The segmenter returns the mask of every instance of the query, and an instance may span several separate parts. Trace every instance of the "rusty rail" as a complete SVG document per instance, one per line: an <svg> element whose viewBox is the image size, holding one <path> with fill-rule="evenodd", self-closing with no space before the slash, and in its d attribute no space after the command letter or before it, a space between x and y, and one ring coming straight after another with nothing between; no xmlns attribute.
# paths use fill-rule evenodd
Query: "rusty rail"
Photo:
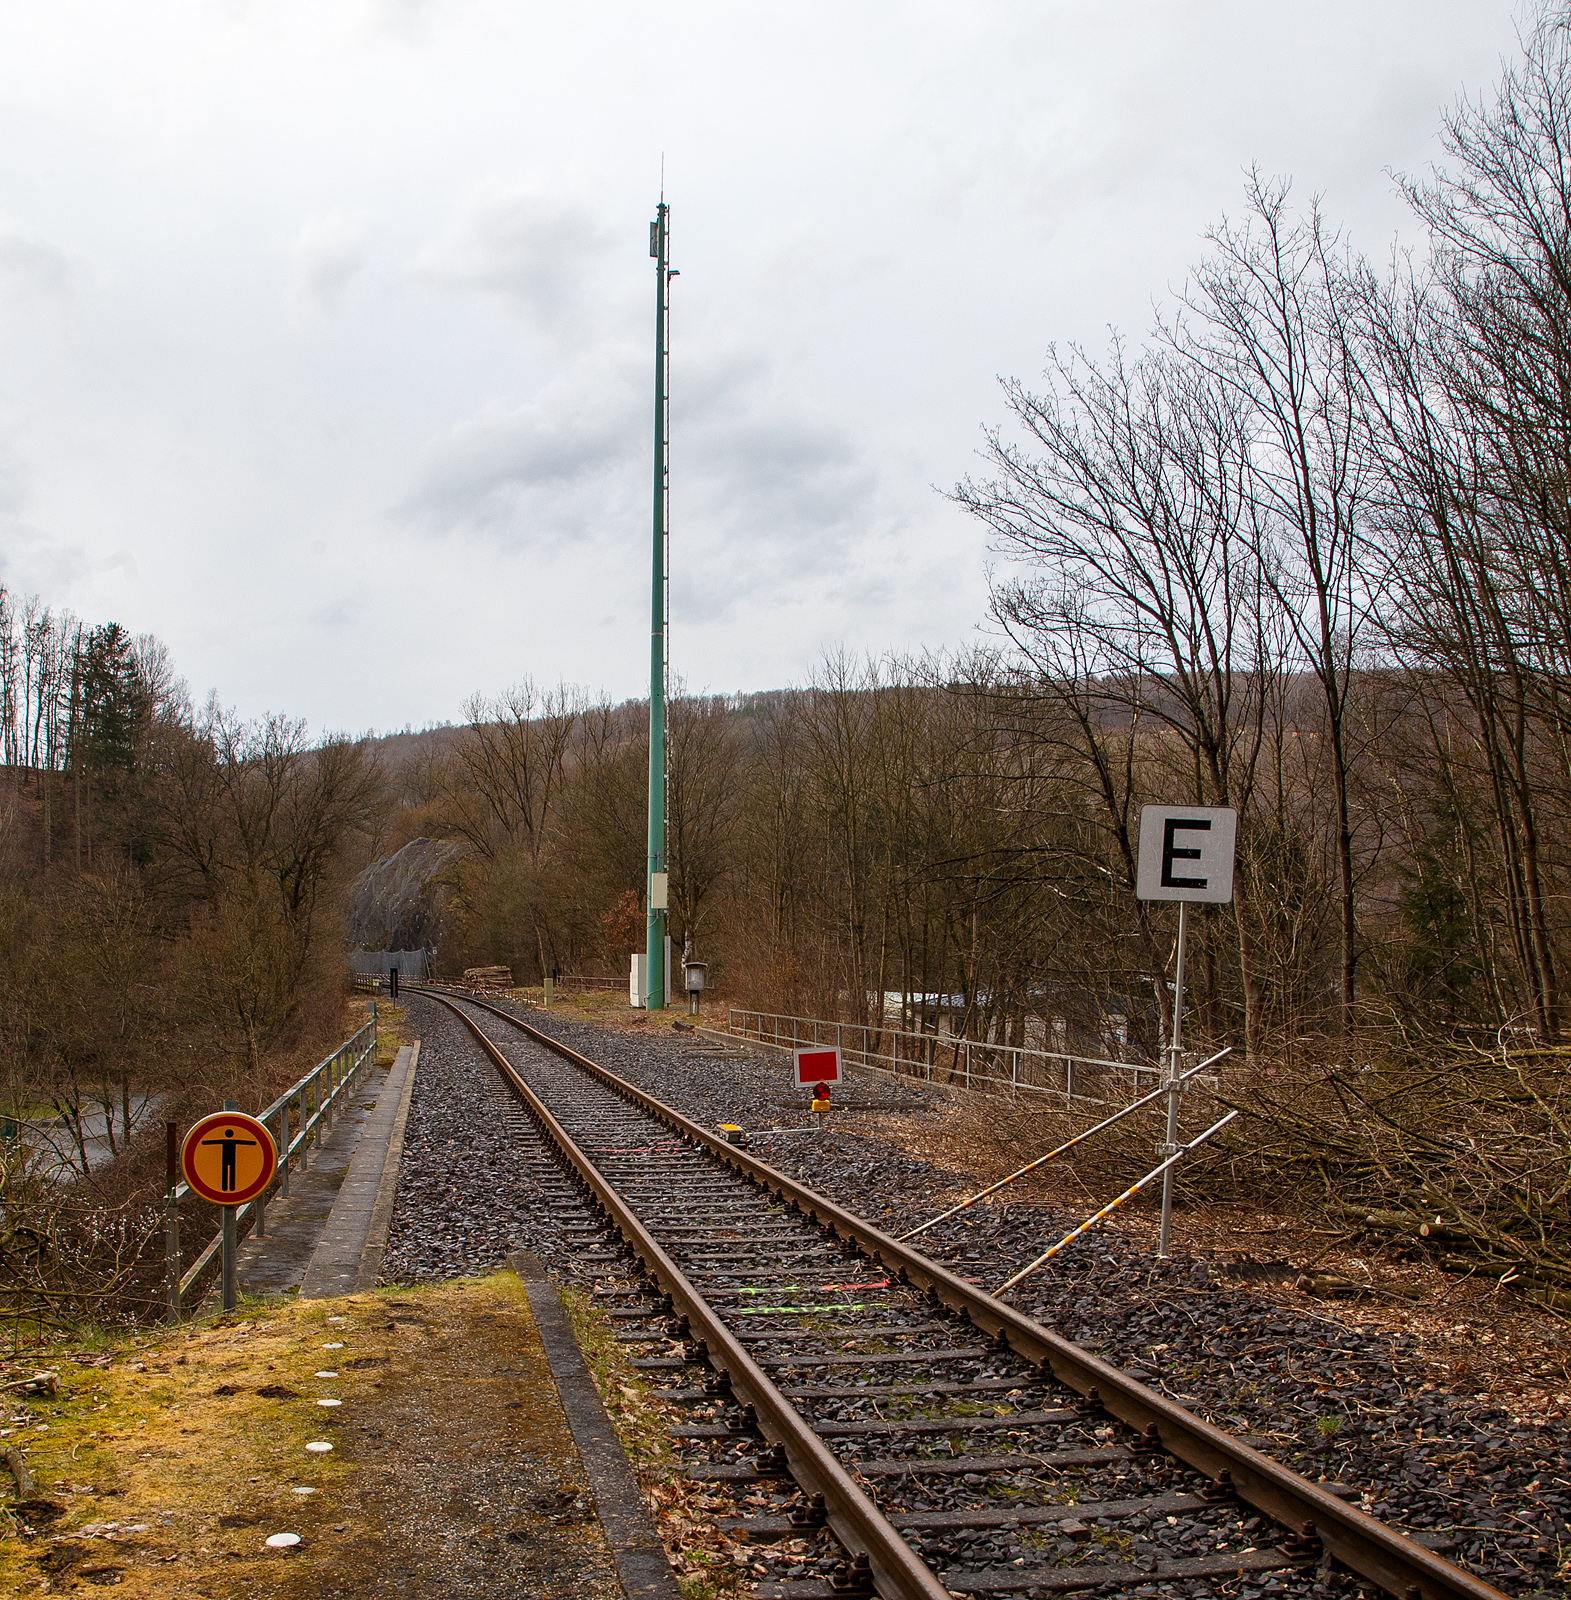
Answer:
<svg viewBox="0 0 1571 1600"><path fill-rule="evenodd" d="M888 1600L948 1600L948 1591L858 1486L830 1450L749 1355L712 1308L475 1021L443 996L433 995L463 1021L542 1130L592 1192L598 1204L639 1259L642 1270L661 1284L711 1362L726 1370L733 1393L752 1407L763 1439L783 1451L788 1471L805 1492L822 1496L828 1523L849 1553L865 1555L877 1592Z"/></svg>

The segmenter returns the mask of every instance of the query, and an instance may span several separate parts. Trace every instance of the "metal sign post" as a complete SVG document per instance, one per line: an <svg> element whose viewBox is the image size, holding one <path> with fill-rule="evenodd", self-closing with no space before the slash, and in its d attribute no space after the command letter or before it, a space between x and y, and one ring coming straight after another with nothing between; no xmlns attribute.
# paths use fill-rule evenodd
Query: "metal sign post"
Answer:
<svg viewBox="0 0 1571 1600"><path fill-rule="evenodd" d="M1165 1140L1157 1152L1165 1158L1178 1154L1179 1105L1182 1088L1180 1075L1181 1053L1182 1005L1184 985L1188 911L1188 902L1180 902L1178 939L1175 970L1173 1014L1170 1032L1170 1050L1165 1082L1167 1105ZM1170 1165L1163 1176L1158 1256L1163 1259L1169 1256L1170 1217L1174 1171Z"/></svg>
<svg viewBox="0 0 1571 1600"><path fill-rule="evenodd" d="M179 1262L179 1213L176 1195L179 1178L179 1146L176 1123L169 1120L166 1124L166 1194L165 1198L166 1256L166 1286L170 1321L177 1323L180 1319Z"/></svg>
<svg viewBox="0 0 1571 1600"><path fill-rule="evenodd" d="M1137 873L1137 897L1144 900L1177 901L1180 905L1172 1019L1164 1078L1167 1101L1166 1138L1156 1151L1169 1162L1163 1176L1158 1256L1168 1258L1175 1160L1184 1147L1178 1143L1179 1104L1182 1091L1181 1048L1188 903L1225 903L1231 900L1236 845L1237 813L1234 808L1148 805L1141 808Z"/></svg>

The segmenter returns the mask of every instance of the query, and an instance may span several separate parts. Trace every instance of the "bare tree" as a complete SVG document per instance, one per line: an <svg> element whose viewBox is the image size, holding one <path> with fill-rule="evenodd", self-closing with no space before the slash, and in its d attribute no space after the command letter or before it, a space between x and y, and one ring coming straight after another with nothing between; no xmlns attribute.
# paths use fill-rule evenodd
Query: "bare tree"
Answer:
<svg viewBox="0 0 1571 1600"><path fill-rule="evenodd" d="M564 685L542 695L527 678L491 701L477 694L466 705L468 725L454 747L445 788L453 825L483 857L503 849L520 845L539 860L560 789L572 735L587 702L582 692Z"/></svg>
<svg viewBox="0 0 1571 1600"><path fill-rule="evenodd" d="M680 944L701 932L715 889L734 864L734 839L741 786L740 749L726 701L720 697L678 695L670 701L668 723L669 788L666 837L671 868L670 892L672 937Z"/></svg>
<svg viewBox="0 0 1571 1600"><path fill-rule="evenodd" d="M1352 350L1352 270L1316 207L1301 219L1289 212L1286 183L1267 184L1256 174L1250 180L1246 217L1211 231L1212 253L1200 264L1184 297L1185 314L1167 333L1169 345L1215 382L1241 427L1243 490L1258 569L1286 621L1298 659L1320 686L1334 807L1334 855L1339 892L1341 944L1338 1008L1343 1032L1351 1031L1359 954L1351 786L1350 682L1379 600L1375 586L1383 568L1372 542L1375 526L1367 514L1368 451Z"/></svg>
<svg viewBox="0 0 1571 1600"><path fill-rule="evenodd" d="M1564 18L1546 13L1527 37L1522 62L1507 70L1492 101L1463 102L1445 121L1448 164L1428 182L1408 182L1408 196L1432 233L1432 258L1421 274L1401 264L1386 282L1364 276L1364 379L1386 484L1382 509L1393 536L1392 643L1413 668L1434 737L1431 749L1453 805L1461 807L1473 756L1495 838L1503 906L1525 1009L1544 1038L1555 1039L1562 1025L1561 980L1549 906L1558 891L1552 844L1571 806L1571 273L1571 41ZM1473 732L1464 750L1454 738L1463 707ZM1484 921L1475 881L1474 923ZM1489 945L1487 926L1478 926L1481 949Z"/></svg>
<svg viewBox="0 0 1571 1600"><path fill-rule="evenodd" d="M1088 764L1116 850L1121 881L1148 942L1145 908L1133 902L1135 854L1130 811L1140 795L1133 765L1137 733L1152 752L1171 741L1179 758L1171 778L1199 803L1250 807L1272 687L1282 668L1281 642L1259 553L1247 536L1250 509L1246 419L1233 392L1172 351L1130 362L1118 342L1101 368L1079 352L1050 358L1048 393L1035 395L1017 381L1004 385L1024 445L989 431L987 456L998 477L961 484L956 497L995 532L1003 552L1031 563L1031 575L995 584L992 610L1033 668L1030 683L1064 710L1080 756ZM1247 878L1234 902L1247 1044L1252 1053L1259 1046L1262 1002Z"/></svg>

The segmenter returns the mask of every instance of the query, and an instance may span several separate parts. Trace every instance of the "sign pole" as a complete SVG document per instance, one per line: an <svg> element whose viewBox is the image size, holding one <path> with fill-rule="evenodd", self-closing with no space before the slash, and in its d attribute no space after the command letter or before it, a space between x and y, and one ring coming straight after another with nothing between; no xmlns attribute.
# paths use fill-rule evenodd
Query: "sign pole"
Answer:
<svg viewBox="0 0 1571 1600"><path fill-rule="evenodd" d="M221 1206L222 1228L222 1305L225 1312L236 1310L237 1305L236 1256L237 1232L234 1205ZM225 1100L223 1110L236 1112L239 1108L237 1101Z"/></svg>
<svg viewBox="0 0 1571 1600"><path fill-rule="evenodd" d="M1178 1142L1180 1096L1184 1086L1181 1070L1182 1021L1189 902L1221 904L1232 900L1238 815L1235 808L1149 804L1140 809L1136 894L1141 901L1178 902L1180 908L1170 1038L1162 1084L1167 1096L1166 1138L1157 1148L1168 1165L1162 1171L1163 1179L1158 1257L1168 1259L1175 1159L1184 1148Z"/></svg>
<svg viewBox="0 0 1571 1600"><path fill-rule="evenodd" d="M1180 1097L1182 1090L1180 1056L1188 908L1188 901L1180 901L1179 922L1167 1090L1166 1140L1159 1153L1165 1158L1176 1155L1180 1147L1177 1142ZM1158 1257L1166 1260L1170 1256L1169 1243L1172 1197L1175 1167L1169 1166L1163 1177Z"/></svg>
<svg viewBox="0 0 1571 1600"><path fill-rule="evenodd" d="M170 1321L176 1323L180 1320L179 1259L179 1213L176 1195L179 1179L179 1148L176 1123L170 1120L166 1125L166 1187L165 1210L166 1244L166 1285Z"/></svg>
<svg viewBox="0 0 1571 1600"><path fill-rule="evenodd" d="M254 1201L259 1204L277 1169L278 1144L269 1128L259 1119L239 1111L237 1101L226 1100L222 1111L199 1118L187 1132L181 1151L181 1168L190 1191L220 1208L222 1309L233 1312L237 1304L236 1249L238 1206Z"/></svg>

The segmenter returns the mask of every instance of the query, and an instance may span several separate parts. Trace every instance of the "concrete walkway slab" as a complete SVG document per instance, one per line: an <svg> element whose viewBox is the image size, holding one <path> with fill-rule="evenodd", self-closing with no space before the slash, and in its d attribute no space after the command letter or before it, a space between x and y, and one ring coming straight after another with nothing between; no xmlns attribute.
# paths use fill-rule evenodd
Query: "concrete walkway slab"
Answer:
<svg viewBox="0 0 1571 1600"><path fill-rule="evenodd" d="M366 1066L335 1120L332 1130L309 1153L308 1170L293 1169L289 1176L290 1195L282 1197L275 1190L266 1207L266 1237L248 1236L237 1250L237 1283L243 1294L283 1294L299 1287L318 1246L371 1119L386 1102L383 1091L407 1050L389 1067ZM386 1143L377 1152L379 1167Z"/></svg>
<svg viewBox="0 0 1571 1600"><path fill-rule="evenodd" d="M389 1228L403 1137L418 1061L419 1041L399 1051L383 1085L374 1110L368 1116L355 1151L300 1284L301 1298L322 1298L355 1292L357 1288L374 1286Z"/></svg>

